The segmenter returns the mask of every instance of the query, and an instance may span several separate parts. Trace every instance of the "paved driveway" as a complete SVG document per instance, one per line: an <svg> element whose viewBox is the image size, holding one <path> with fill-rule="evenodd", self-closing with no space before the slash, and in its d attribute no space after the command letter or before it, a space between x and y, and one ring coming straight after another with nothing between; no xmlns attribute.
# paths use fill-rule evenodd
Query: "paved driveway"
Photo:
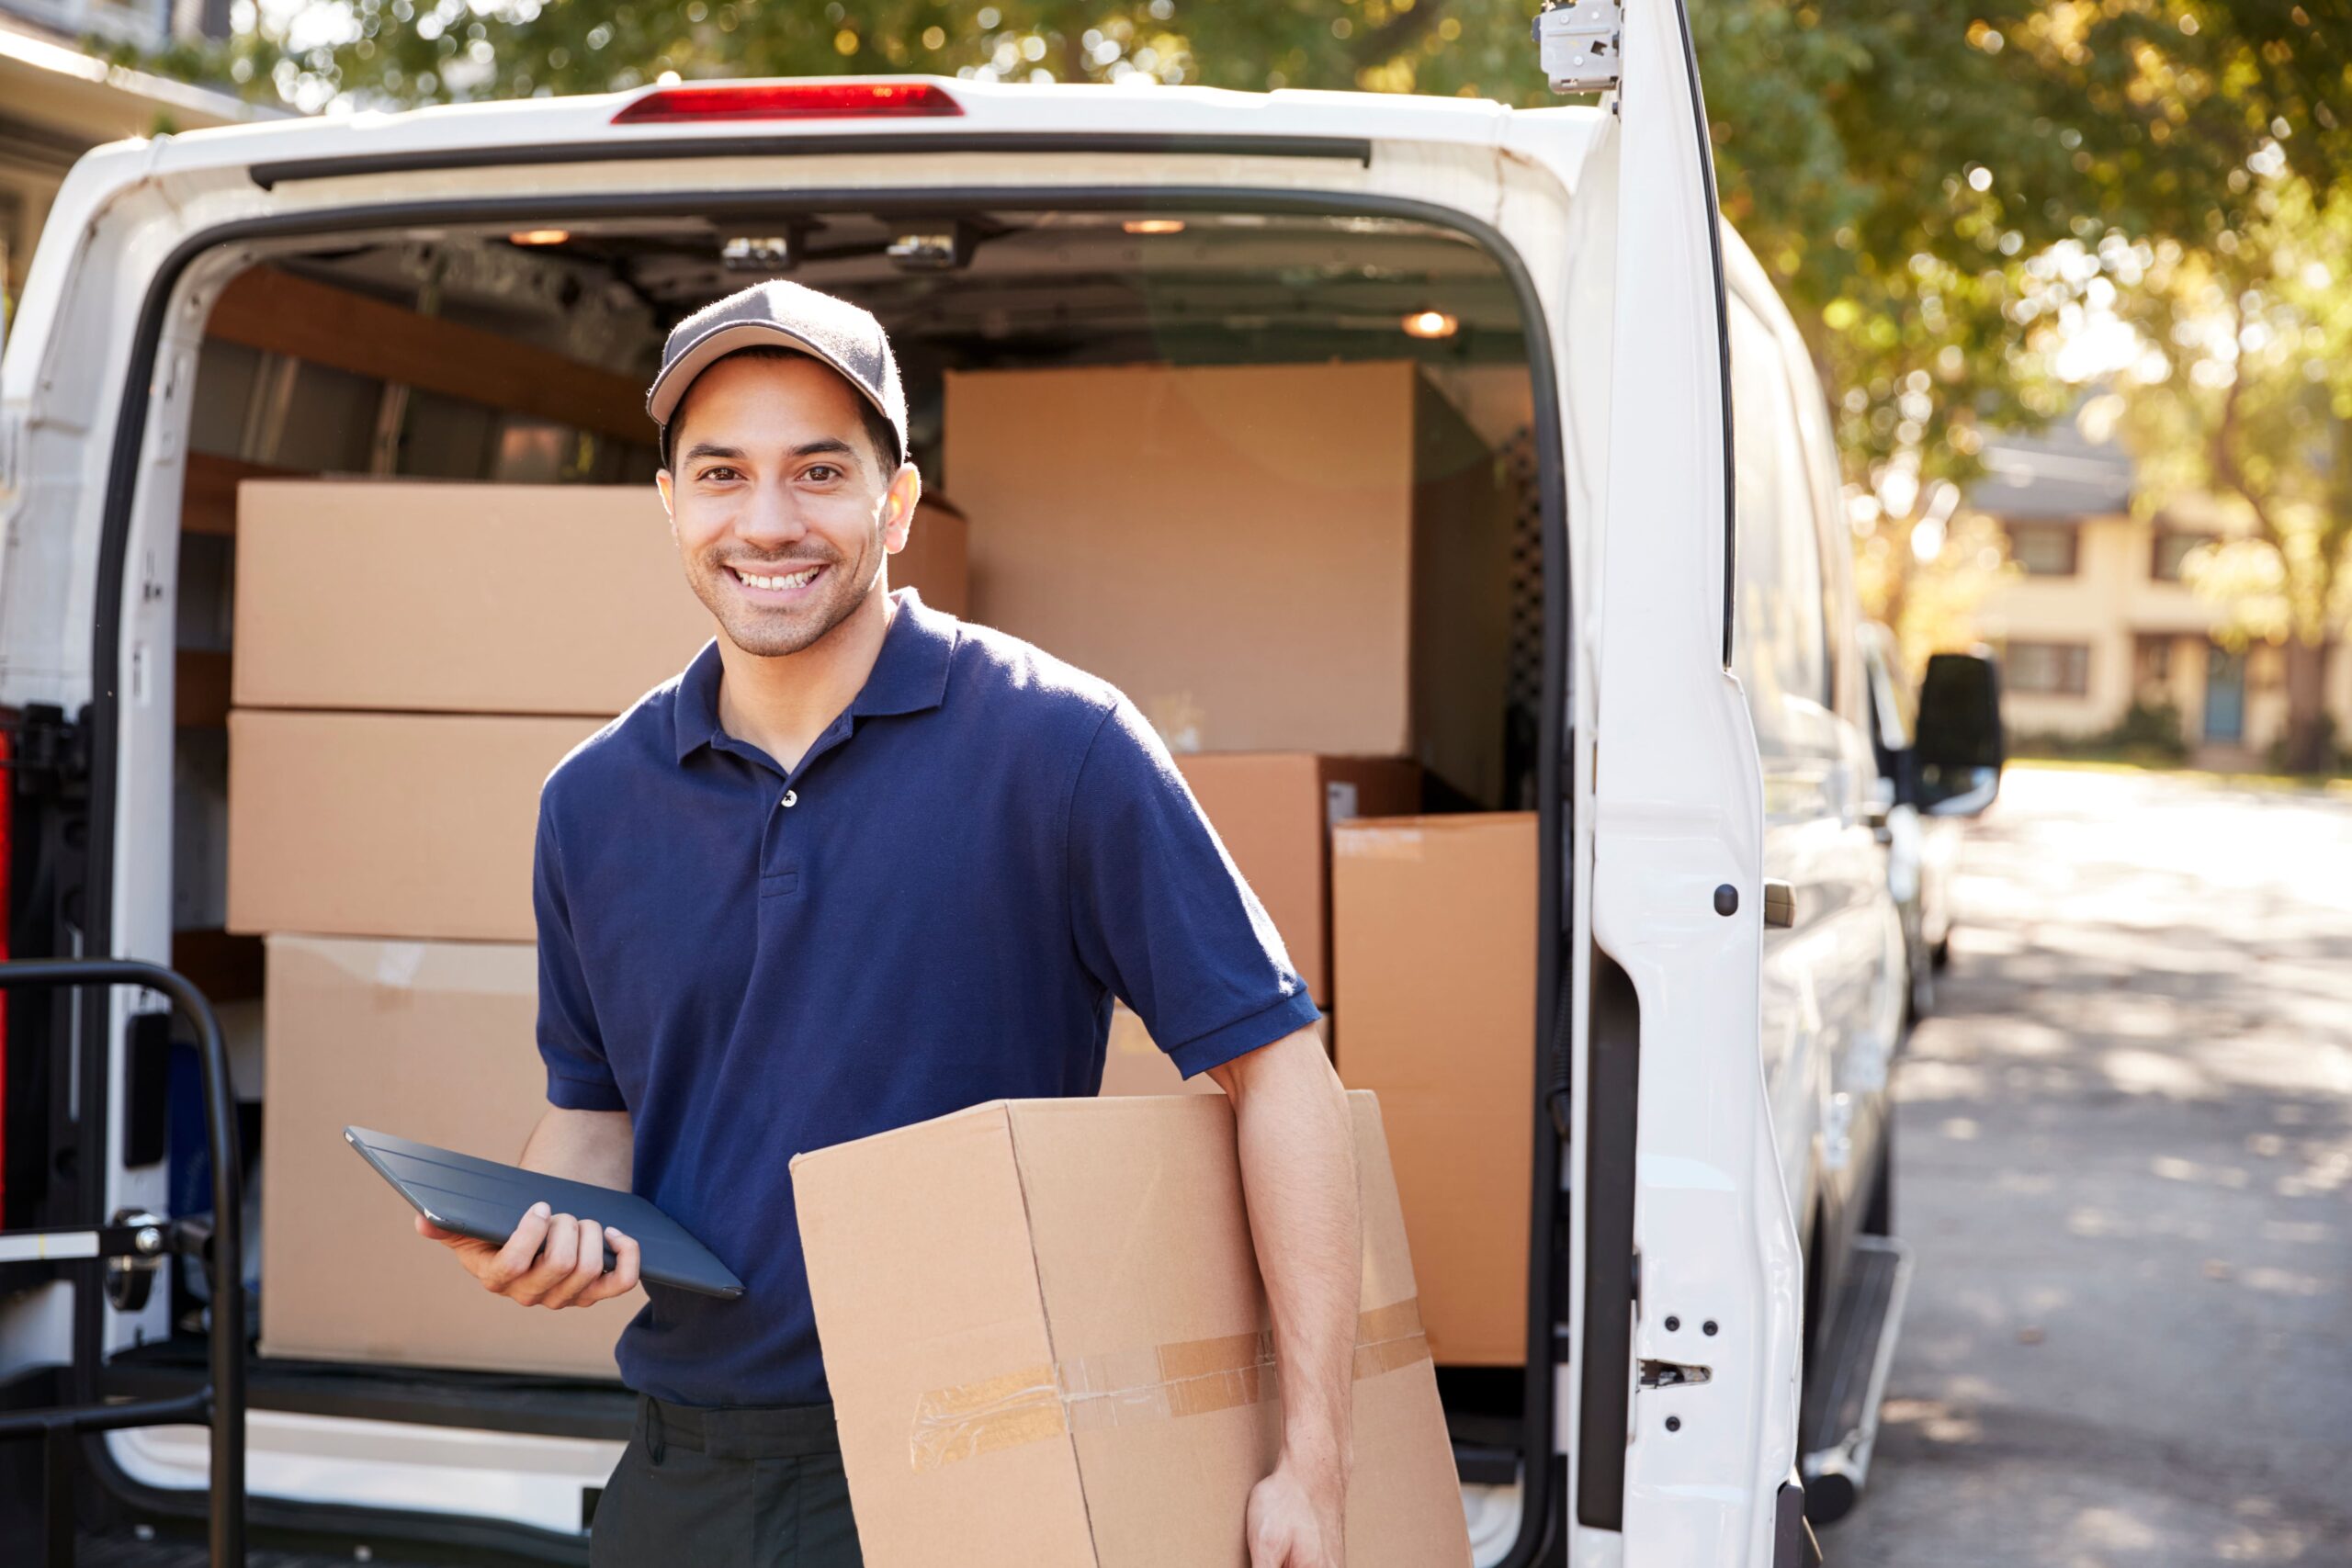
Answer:
<svg viewBox="0 0 2352 1568"><path fill-rule="evenodd" d="M2160 776L2016 769L1964 852L1954 963L1936 1017L1920 1028L1898 1073L1896 1226L1917 1254L1910 1310L1892 1380L1871 1493L1852 1517L1822 1536L1830 1568L1975 1568L2030 1563L2068 1568L2204 1568L2222 1563L2352 1564L2352 798L2255 791Z"/></svg>

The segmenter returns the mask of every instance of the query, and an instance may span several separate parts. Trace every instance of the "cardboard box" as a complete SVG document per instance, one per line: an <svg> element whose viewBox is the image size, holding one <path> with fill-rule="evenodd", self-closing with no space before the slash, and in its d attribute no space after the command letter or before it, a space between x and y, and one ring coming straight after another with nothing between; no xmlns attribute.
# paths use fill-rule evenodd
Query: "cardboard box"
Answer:
<svg viewBox="0 0 2352 1568"><path fill-rule="evenodd" d="M610 717L683 669L717 630L688 582L657 491L647 486L473 484L326 479L243 481L238 491L233 699L237 706L597 716ZM916 586L927 604L961 615L967 603L964 520L936 502L920 510L908 549L889 562L889 581Z"/></svg>
<svg viewBox="0 0 2352 1568"><path fill-rule="evenodd" d="M513 1161L545 1106L543 1066L535 1048L536 958L532 946L323 940L277 935L267 942L266 1107L262 1162L261 1351L268 1356L617 1380L612 1348L643 1295L560 1312L523 1308L488 1294L445 1249L413 1235L410 1206L343 1142L345 1125L373 1126L492 1159Z"/></svg>
<svg viewBox="0 0 2352 1568"><path fill-rule="evenodd" d="M1409 363L1205 367L1136 367L953 372L945 376L944 478L977 522L972 558L974 617L1032 641L1120 686L1179 750L1280 750L1415 758L1476 803L1499 803L1509 653L1509 508L1492 453Z"/></svg>
<svg viewBox="0 0 2352 1568"><path fill-rule="evenodd" d="M1114 1002L1100 1095L1125 1096L1222 1093L1221 1087L1205 1072L1187 1080L1149 1034L1138 1016L1122 1003ZM1316 1026L1328 1052L1333 1039L1331 1020L1328 1014Z"/></svg>
<svg viewBox="0 0 2352 1568"><path fill-rule="evenodd" d="M1412 762L1387 759L1331 757L1303 753L1201 753L1178 757L1178 764L1204 812L1271 917L1314 1000L1328 1008L1338 1002L1331 980L1329 910L1329 826L1340 820L1363 816L1386 817L1410 813L1419 807L1419 769Z"/></svg>
<svg viewBox="0 0 2352 1568"><path fill-rule="evenodd" d="M961 617L969 615L969 523L959 506L944 497L926 493L919 503L907 547L887 562L886 574L889 587L913 586L926 606Z"/></svg>
<svg viewBox="0 0 2352 1568"><path fill-rule="evenodd" d="M1441 1365L1517 1365L1524 1363L1539 937L1537 818L1531 813L1429 817L1346 824L1334 830L1333 896L1337 976L1349 998L1350 1027L1337 1064L1347 1085L1377 1092L1385 1114L1405 1219L1423 1282L1423 1314L1433 1355Z"/></svg>
<svg viewBox="0 0 2352 1568"><path fill-rule="evenodd" d="M1280 1416L1264 1301L1243 1207L1230 1104L1216 1096L999 1102L798 1157L792 1165L799 1223L865 1561L873 1568L1245 1568L1244 1504L1278 1453ZM1364 1242L1348 1537L1350 1568L1443 1568L1470 1562L1461 1497L1434 1380L1416 1316L1414 1280L1374 1101L1353 1096Z"/></svg>
<svg viewBox="0 0 2352 1568"><path fill-rule="evenodd" d="M651 486L503 485L390 480L245 480L238 491L233 698L238 706L613 716L680 670L715 633L714 622L688 586L658 492Z"/></svg>
<svg viewBox="0 0 2352 1568"><path fill-rule="evenodd" d="M530 895L538 794L547 776L571 750L601 728L594 719L428 715L304 713L247 710L230 716L227 925L231 931L529 942L537 936Z"/></svg>

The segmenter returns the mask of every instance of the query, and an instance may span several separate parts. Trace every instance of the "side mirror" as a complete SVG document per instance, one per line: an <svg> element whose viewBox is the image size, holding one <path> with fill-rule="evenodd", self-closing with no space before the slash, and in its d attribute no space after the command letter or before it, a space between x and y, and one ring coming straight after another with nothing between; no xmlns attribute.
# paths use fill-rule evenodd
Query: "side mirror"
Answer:
<svg viewBox="0 0 2352 1568"><path fill-rule="evenodd" d="M1996 664L1988 657L1941 652L1929 658L1922 682L1911 757L1918 809L1938 816L1976 816L1995 800L2006 755Z"/></svg>

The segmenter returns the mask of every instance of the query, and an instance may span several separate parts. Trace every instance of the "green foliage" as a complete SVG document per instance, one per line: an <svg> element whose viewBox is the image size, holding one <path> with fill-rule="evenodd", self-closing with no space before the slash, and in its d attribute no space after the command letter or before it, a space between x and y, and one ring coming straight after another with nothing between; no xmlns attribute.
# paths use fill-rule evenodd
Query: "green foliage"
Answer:
<svg viewBox="0 0 2352 1568"><path fill-rule="evenodd" d="M2313 193L2339 191L2352 162L2352 132L2335 108L2352 82L2352 30L2334 0L1690 0L1726 211L1774 276L1812 344L1837 406L1848 476L1862 491L1857 531L1898 574L1944 572L1946 553L1915 547L1919 527L1943 532L1988 429L2035 427L2077 396L2054 372L2056 351L2086 313L2146 289L2157 265L2242 278L2231 238L2272 220L2256 171L2267 163ZM679 77L928 72L995 80L1154 81L1258 90L1285 86L1470 95L1528 107L1550 102L1528 33L1528 0L317 0L211 52L146 62L314 108L596 92Z"/></svg>
<svg viewBox="0 0 2352 1568"><path fill-rule="evenodd" d="M2183 717L2177 706L2167 700L2135 699L2117 724L2102 738L2106 745L2123 755L2148 754L2177 761L2185 761L2189 751Z"/></svg>

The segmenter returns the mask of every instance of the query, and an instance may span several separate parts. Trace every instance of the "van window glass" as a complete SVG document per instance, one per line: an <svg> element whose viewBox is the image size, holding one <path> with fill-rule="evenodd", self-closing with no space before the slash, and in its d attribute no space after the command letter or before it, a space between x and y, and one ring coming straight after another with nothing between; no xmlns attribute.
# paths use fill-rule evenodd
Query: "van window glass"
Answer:
<svg viewBox="0 0 2352 1568"><path fill-rule="evenodd" d="M1828 667L1829 706L1858 727L1865 722L1864 698L1847 606L1854 602L1851 576L1851 537L1843 479L1826 400L1810 358L1800 352L1784 359L1804 452L1821 558Z"/></svg>
<svg viewBox="0 0 2352 1568"><path fill-rule="evenodd" d="M1814 497L1776 338L1736 297L1730 309L1735 435L1736 532L1734 668L1744 684L1760 741L1768 751L1790 736L1788 700L1826 704L1827 679L1822 566Z"/></svg>

